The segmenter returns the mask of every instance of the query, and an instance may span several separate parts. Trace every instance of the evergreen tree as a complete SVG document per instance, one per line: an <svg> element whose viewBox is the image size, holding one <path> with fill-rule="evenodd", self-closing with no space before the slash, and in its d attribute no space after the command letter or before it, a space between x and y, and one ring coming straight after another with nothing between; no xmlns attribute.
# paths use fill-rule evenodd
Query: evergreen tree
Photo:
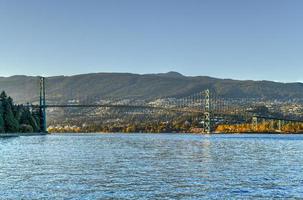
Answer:
<svg viewBox="0 0 303 200"><path fill-rule="evenodd" d="M3 117L3 112L2 101L0 101L0 133L4 133L5 131L5 125Z"/></svg>
<svg viewBox="0 0 303 200"><path fill-rule="evenodd" d="M7 132L12 132L10 133L22 131L20 132L38 132L39 130L39 113L37 113L37 111L32 112L29 108L30 107L25 107L22 105L14 105L13 100L11 97L7 97L6 93L3 91L0 95L0 133Z"/></svg>
<svg viewBox="0 0 303 200"><path fill-rule="evenodd" d="M2 101L6 99L7 97L6 93L4 92L6 91L2 91L0 95L0 101Z"/></svg>
<svg viewBox="0 0 303 200"><path fill-rule="evenodd" d="M29 108L23 108L23 109L20 119L20 124L27 125L31 127L32 127L33 131L35 132L39 131L39 127L34 116L33 115L30 111Z"/></svg>
<svg viewBox="0 0 303 200"><path fill-rule="evenodd" d="M5 132L18 132L19 130L19 124L17 120L16 120L12 110L12 108L10 104L6 98L4 101L3 99L3 117L5 124Z"/></svg>
<svg viewBox="0 0 303 200"><path fill-rule="evenodd" d="M15 106L12 107L14 107L13 111L15 118L18 122L20 122L22 113L24 108L23 108L22 104L21 106L19 105Z"/></svg>
<svg viewBox="0 0 303 200"><path fill-rule="evenodd" d="M30 109L24 108L21 113L20 120L19 119L20 124L28 124L30 123L29 119L31 116L31 114L29 110Z"/></svg>
<svg viewBox="0 0 303 200"><path fill-rule="evenodd" d="M33 119L35 122L36 127L33 126L35 132L39 132L40 130L40 113L39 109L34 109L32 112Z"/></svg>

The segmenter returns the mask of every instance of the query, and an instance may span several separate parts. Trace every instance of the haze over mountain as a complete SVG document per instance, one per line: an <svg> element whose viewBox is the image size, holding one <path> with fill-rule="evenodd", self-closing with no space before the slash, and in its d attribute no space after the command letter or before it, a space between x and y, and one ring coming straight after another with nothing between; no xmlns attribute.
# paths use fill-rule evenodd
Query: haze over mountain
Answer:
<svg viewBox="0 0 303 200"><path fill-rule="evenodd" d="M169 72L158 74L146 74L142 75L127 73L100 73L84 74L72 76L60 76L48 77L46 82L47 92L47 99L59 102L65 102L71 99L84 99L88 98L92 99L113 98L134 98L150 100L158 98L169 97L180 97L199 92L209 88L214 93L221 96L228 97L247 98L260 97L274 99L299 98L303 98L303 83L283 83L268 81L243 81L227 79L221 79L204 76L193 76L195 77L185 76L176 72ZM5 90L8 94L14 98L17 103L34 102L38 100L39 90L39 82L38 77L28 76L18 76L8 77L0 77L0 90Z"/></svg>

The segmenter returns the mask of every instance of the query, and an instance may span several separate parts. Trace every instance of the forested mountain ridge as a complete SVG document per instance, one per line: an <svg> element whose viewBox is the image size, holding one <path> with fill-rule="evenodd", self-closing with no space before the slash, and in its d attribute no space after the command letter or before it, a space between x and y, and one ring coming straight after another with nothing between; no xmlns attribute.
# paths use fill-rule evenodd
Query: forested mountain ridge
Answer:
<svg viewBox="0 0 303 200"><path fill-rule="evenodd" d="M57 101L64 101L77 98L93 98L97 99L108 98L136 98L150 100L157 98L170 97L180 97L199 92L208 88L218 95L225 97L250 98L288 99L298 98L303 100L303 83L283 83L268 81L250 81L252 80L243 81L228 79L221 79L204 76L184 76L176 72L169 72L160 74L146 74L142 75L127 73L99 73L85 74L70 76L60 76L48 77L46 81L47 99ZM37 102L39 91L39 82L38 77L28 76L13 76L11 77L0 77L0 89L6 91L14 98L17 103Z"/></svg>

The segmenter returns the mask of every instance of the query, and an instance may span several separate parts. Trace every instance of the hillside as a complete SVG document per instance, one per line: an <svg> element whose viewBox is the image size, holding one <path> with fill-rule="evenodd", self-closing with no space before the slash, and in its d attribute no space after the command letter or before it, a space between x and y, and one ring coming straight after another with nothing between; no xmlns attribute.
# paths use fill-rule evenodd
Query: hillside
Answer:
<svg viewBox="0 0 303 200"><path fill-rule="evenodd" d="M198 76L194 77L184 76L176 72L169 72L160 74L148 74L142 75L126 73L102 73L86 74L71 76L62 76L48 77L46 85L48 99L59 101L64 101L77 98L82 99L89 97L90 99L115 98L119 97L126 98L152 99L162 97L178 97L184 96L201 91L207 88L209 88L219 95L226 97L259 97L280 99L291 98L303 98L303 83L283 83L267 81L242 81L227 79L220 79L203 76ZM11 77L0 77L0 90L4 90L8 93L19 103L33 102L38 100L39 85L38 78L30 76L13 76Z"/></svg>

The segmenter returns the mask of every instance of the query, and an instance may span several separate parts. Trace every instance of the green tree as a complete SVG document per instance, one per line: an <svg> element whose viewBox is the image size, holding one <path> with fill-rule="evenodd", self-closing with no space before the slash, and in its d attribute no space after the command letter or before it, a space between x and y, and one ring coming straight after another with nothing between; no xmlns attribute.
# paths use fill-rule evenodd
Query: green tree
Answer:
<svg viewBox="0 0 303 200"><path fill-rule="evenodd" d="M16 120L11 107L10 103L9 103L6 98L2 103L3 103L3 117L5 125L5 131L8 132L18 132L19 130L19 124L17 120Z"/></svg>
<svg viewBox="0 0 303 200"><path fill-rule="evenodd" d="M14 105L13 99L12 98L7 96L7 94L3 91L0 95L0 132L20 132L18 131L25 132L38 132L39 130L39 115L38 111L33 111L33 112L28 108L30 107L25 107L22 105Z"/></svg>
<svg viewBox="0 0 303 200"><path fill-rule="evenodd" d="M0 108L0 133L4 133L5 131L5 125L3 117L3 112L2 103L1 101Z"/></svg>
<svg viewBox="0 0 303 200"><path fill-rule="evenodd" d="M19 120L20 124L31 126L34 132L40 131L39 130L39 126L34 116L30 111L29 108L23 108L22 112L21 113L20 122Z"/></svg>

